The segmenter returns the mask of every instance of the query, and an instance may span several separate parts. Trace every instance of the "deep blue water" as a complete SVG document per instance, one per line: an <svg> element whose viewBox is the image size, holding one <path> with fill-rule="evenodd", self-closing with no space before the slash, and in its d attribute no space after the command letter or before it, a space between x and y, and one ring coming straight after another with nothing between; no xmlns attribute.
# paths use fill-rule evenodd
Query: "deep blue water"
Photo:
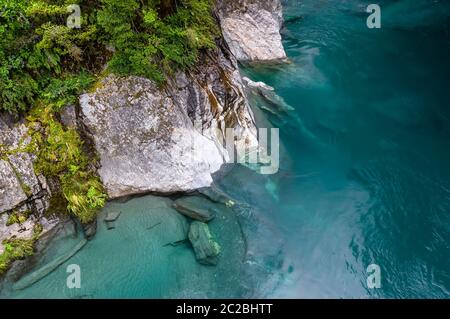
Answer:
<svg viewBox="0 0 450 319"><path fill-rule="evenodd" d="M285 4L284 44L291 62L287 65L247 67L242 72L256 80L261 80L272 86L295 110L279 116L255 110L260 126L268 126L267 120L280 129L282 152L280 173L272 176L261 176L244 167L236 167L218 184L240 203L233 213L224 208L223 215L210 226L222 247L222 257L217 268L205 267L196 263L188 246L165 246L167 231L151 227L164 219L169 230L177 229L176 219L168 209L164 199L145 197L125 203L110 203L105 211L120 207L124 211L114 231L107 231L101 223L98 236L66 264L28 289L6 294L15 297L277 297L301 298L322 297L427 297L450 298L450 4L446 1L380 1L382 12L382 29L367 29L366 22L368 1L290 0ZM67 290L65 266L70 263L78 263L83 271L82 290ZM381 268L381 289L368 289L366 267L375 263ZM78 241L71 236L55 243L42 265ZM244 245L248 253L247 259L243 257Z"/></svg>

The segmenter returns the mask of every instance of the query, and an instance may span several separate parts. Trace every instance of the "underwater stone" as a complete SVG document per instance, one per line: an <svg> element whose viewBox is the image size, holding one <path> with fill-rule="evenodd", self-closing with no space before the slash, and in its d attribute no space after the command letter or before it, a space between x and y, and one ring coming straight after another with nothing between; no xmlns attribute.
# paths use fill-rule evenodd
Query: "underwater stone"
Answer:
<svg viewBox="0 0 450 319"><path fill-rule="evenodd" d="M214 241L210 232L208 225L201 222L193 221L190 226L188 237L193 247L197 261L202 264L207 265L216 265L218 261L218 257L220 253L220 247L218 243Z"/></svg>
<svg viewBox="0 0 450 319"><path fill-rule="evenodd" d="M172 205L178 212L186 216L199 221L203 222L207 222L211 220L215 217L215 212L218 208L214 206L218 205L214 203L205 198L193 196L185 197L176 200Z"/></svg>
<svg viewBox="0 0 450 319"><path fill-rule="evenodd" d="M97 231L97 221L96 219L92 222L87 224L83 224L82 226L84 233L85 237L87 240L91 240L95 235Z"/></svg>

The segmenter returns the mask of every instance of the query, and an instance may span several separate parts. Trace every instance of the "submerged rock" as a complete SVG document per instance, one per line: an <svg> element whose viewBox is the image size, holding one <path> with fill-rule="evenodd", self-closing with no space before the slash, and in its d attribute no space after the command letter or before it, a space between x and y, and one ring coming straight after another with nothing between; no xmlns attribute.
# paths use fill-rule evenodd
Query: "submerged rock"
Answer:
<svg viewBox="0 0 450 319"><path fill-rule="evenodd" d="M185 197L175 200L172 206L179 212L184 215L193 219L203 222L208 222L214 218L217 210L216 204L212 202L205 198L194 196L188 196L190 197Z"/></svg>
<svg viewBox="0 0 450 319"><path fill-rule="evenodd" d="M292 116L291 112L295 109L290 105L280 96L276 93L274 88L268 85L263 82L255 82L248 78L244 76L243 81L246 86L247 91L250 96L251 100L259 107L264 110L276 116L281 119L287 115Z"/></svg>
<svg viewBox="0 0 450 319"><path fill-rule="evenodd" d="M209 265L216 265L218 261L218 257L220 253L220 248L219 244L214 241L210 232L208 225L201 222L195 221L190 224L188 237L193 247L197 261L202 264Z"/></svg>
<svg viewBox="0 0 450 319"><path fill-rule="evenodd" d="M114 212L108 212L104 219L105 222L112 222L116 221L119 217L121 213L120 211L116 211Z"/></svg>
<svg viewBox="0 0 450 319"><path fill-rule="evenodd" d="M223 0L218 3L218 8L223 34L231 50L238 60L243 61L269 61L286 59L286 54L283 47L280 31L283 23L282 10L281 4L279 0Z"/></svg>
<svg viewBox="0 0 450 319"><path fill-rule="evenodd" d="M97 219L96 219L90 223L86 224L83 224L82 226L85 237L87 240L91 240L96 234L97 230Z"/></svg>
<svg viewBox="0 0 450 319"><path fill-rule="evenodd" d="M152 224L147 228L150 232L154 229L158 228L160 240L163 244L163 247L169 245L176 245L182 242L187 241L188 237L189 224L188 223L187 218L180 214L172 208L171 208L169 203L164 210L164 216L159 223Z"/></svg>
<svg viewBox="0 0 450 319"><path fill-rule="evenodd" d="M220 203L224 204L228 206L233 206L235 203L231 198L216 186L213 183L210 187L202 188L198 190L199 193L205 196L212 201L217 202L215 203Z"/></svg>
<svg viewBox="0 0 450 319"><path fill-rule="evenodd" d="M115 211L113 212L108 212L104 219L104 221L108 230L116 228L115 227L115 222L119 217L121 213L120 211Z"/></svg>

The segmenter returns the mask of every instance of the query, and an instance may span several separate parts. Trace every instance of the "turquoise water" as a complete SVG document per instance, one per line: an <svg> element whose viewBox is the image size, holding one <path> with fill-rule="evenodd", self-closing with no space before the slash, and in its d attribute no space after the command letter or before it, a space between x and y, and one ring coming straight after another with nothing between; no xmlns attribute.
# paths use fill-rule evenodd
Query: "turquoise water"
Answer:
<svg viewBox="0 0 450 319"><path fill-rule="evenodd" d="M239 203L232 210L220 205L221 215L211 223L211 230L222 247L222 255L217 268L198 265L188 244L165 245L176 240L186 223L170 207L170 200L148 196L121 203L110 203L103 213L119 209L123 211L114 230L107 230L100 217L98 234L77 255L38 283L22 291L4 290L6 297L55 297L68 298L119 297L284 297L292 298L333 297L365 298L370 297L427 297L450 298L450 126L450 4L446 1L379 1L382 9L382 29L372 31L366 27L366 1L292 0L285 4L286 27L283 33L285 47L292 64L246 68L242 71L255 80L262 80L273 87L295 110L278 116L255 110L260 126L268 126L267 121L280 128L282 152L280 173L272 176L262 176L238 165L217 184ZM41 264L45 264L77 243L80 236L71 235L53 243ZM82 273L82 288L71 290L66 287L66 265L79 263ZM381 289L368 289L366 267L377 263L381 270Z"/></svg>
<svg viewBox="0 0 450 319"><path fill-rule="evenodd" d="M23 290L18 290L12 284L3 289L6 297L25 298L163 298L171 297L184 298L194 298L239 296L243 297L250 294L251 281L244 273L244 264L245 242L241 234L237 218L227 207L221 206L220 214L208 224L216 239L222 246L221 262L215 267L202 266L196 262L193 252L187 243L177 243L186 237L188 221L171 207L171 199L151 196L145 196L122 203L118 202L109 203L99 217L98 228L95 238L73 257L54 271L33 285ZM60 231L59 240L53 241L43 259L36 265L35 270L47 264L73 247L84 237L81 233L73 232L68 224L66 231ZM67 267L73 264L80 266L80 289L69 289L66 284L68 276ZM107 212L119 211L123 212L115 223L115 229L108 230L103 220Z"/></svg>
<svg viewBox="0 0 450 319"><path fill-rule="evenodd" d="M284 256L292 271L285 280L271 295L289 297L450 297L450 42L450 4L446 1L381 1L382 15L382 29L369 29L365 26L367 1L312 1L287 1L284 44L293 63L289 66L267 67L245 70L251 77L270 84L296 110L282 127L281 136L291 161L278 176L278 201L270 214L285 236ZM366 283L366 267L373 262L381 267L382 289L368 289ZM300 118L307 131L298 130ZM274 124L280 119L272 117Z"/></svg>

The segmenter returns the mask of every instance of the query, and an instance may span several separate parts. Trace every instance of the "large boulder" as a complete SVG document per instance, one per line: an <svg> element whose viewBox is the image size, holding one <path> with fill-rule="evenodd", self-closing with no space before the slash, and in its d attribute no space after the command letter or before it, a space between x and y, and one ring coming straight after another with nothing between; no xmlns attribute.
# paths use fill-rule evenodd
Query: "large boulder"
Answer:
<svg viewBox="0 0 450 319"><path fill-rule="evenodd" d="M235 57L241 61L269 61L286 59L286 54L283 47L280 31L283 23L282 9L280 0L222 0L218 2L218 9L223 35Z"/></svg>
<svg viewBox="0 0 450 319"><path fill-rule="evenodd" d="M194 68L188 73L180 73L165 88L161 88L147 78L107 76L96 91L80 96L81 119L94 141L96 149L100 156L101 167L98 172L101 177L110 198L115 198L133 194L153 192L164 193L187 192L212 185L212 173L216 173L229 158L224 145L225 132L229 128L234 130L236 137L236 147L257 147L256 130L252 113L246 99L241 79L236 62L225 49L218 48L215 52L201 57L204 62L201 67Z"/></svg>
<svg viewBox="0 0 450 319"><path fill-rule="evenodd" d="M218 261L218 257L220 253L220 247L218 243L214 241L210 232L208 225L199 221L195 221L191 223L189 230L188 237L192 245L197 261L202 264L209 265L216 265Z"/></svg>
<svg viewBox="0 0 450 319"><path fill-rule="evenodd" d="M173 100L153 82L144 78L132 77L123 78L109 77L103 83L103 87L92 94L83 95L80 100L83 114L83 120L94 137L96 148L100 155L101 163L99 173L110 197L113 198L137 193L148 192L170 193L191 190L208 185L212 182L211 174L218 170L224 161L223 155L215 144L195 130L187 114L175 104Z"/></svg>

